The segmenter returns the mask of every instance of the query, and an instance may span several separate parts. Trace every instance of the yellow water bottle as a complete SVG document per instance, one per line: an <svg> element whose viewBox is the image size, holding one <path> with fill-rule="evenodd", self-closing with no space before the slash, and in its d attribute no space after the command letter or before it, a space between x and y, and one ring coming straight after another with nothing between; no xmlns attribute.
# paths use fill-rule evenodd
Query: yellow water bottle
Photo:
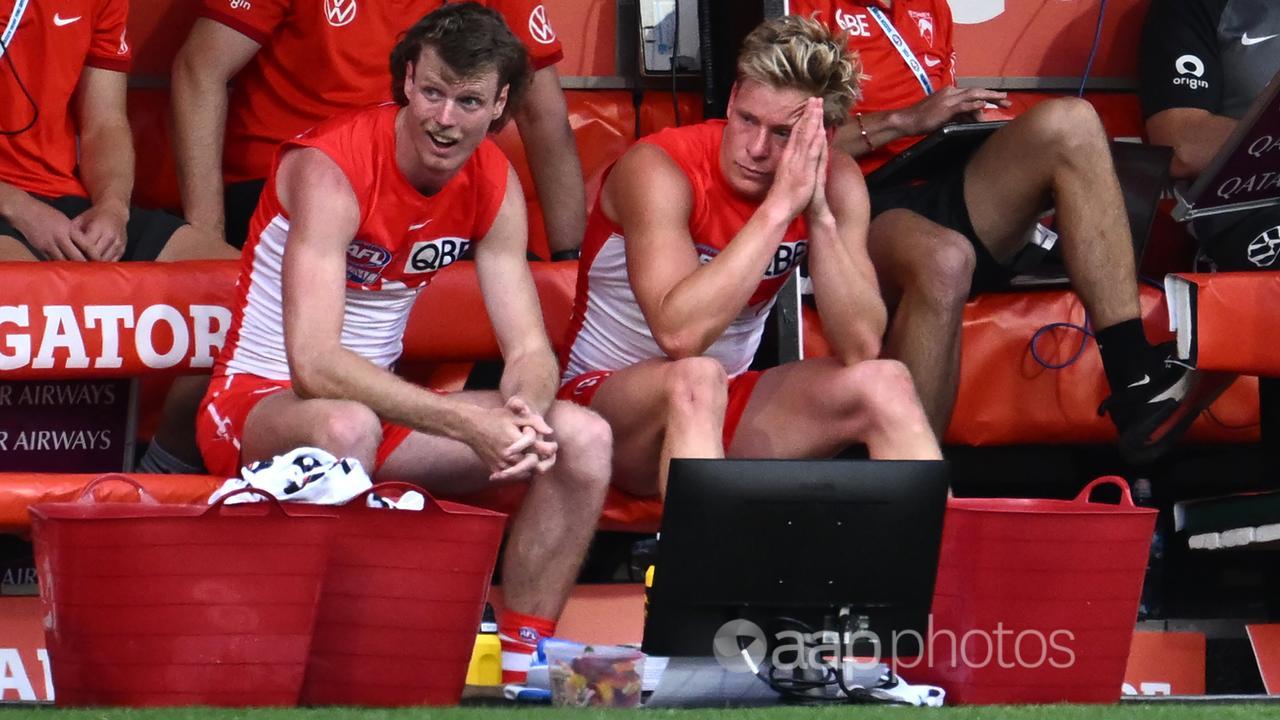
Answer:
<svg viewBox="0 0 1280 720"><path fill-rule="evenodd" d="M644 586L645 590L644 595L644 617L647 619L648 608L649 604L649 597L653 583L654 571L655 565L649 565L646 570L644 578Z"/></svg>
<svg viewBox="0 0 1280 720"><path fill-rule="evenodd" d="M496 620L492 606L486 604L484 614L476 639L465 682L471 686L498 686L502 685L501 648Z"/></svg>

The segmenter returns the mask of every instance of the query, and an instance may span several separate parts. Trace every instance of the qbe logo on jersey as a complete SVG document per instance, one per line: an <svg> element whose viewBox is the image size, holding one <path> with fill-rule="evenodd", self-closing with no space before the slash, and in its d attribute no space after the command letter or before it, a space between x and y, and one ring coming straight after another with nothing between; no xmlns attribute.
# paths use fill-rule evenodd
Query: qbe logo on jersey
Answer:
<svg viewBox="0 0 1280 720"><path fill-rule="evenodd" d="M432 272L439 270L456 261L468 250L471 244L469 240L458 237L443 237L416 243L412 246L404 271L406 274Z"/></svg>
<svg viewBox="0 0 1280 720"><path fill-rule="evenodd" d="M764 279L772 279L786 274L796 267L807 254L808 244L806 238L800 240L780 243L773 257L763 273ZM720 250L708 245L699 243L695 245L695 249L698 254L700 264L707 264L719 255Z"/></svg>
<svg viewBox="0 0 1280 720"><path fill-rule="evenodd" d="M835 18L837 25L851 36L864 37L871 37L869 22L868 18L865 14L859 13L846 13L841 8L836 8L835 13Z"/></svg>
<svg viewBox="0 0 1280 720"><path fill-rule="evenodd" d="M807 240L802 239L792 242L784 242L780 244L776 251L773 259L765 270L764 277L770 279L785 275L798 265L807 254L808 246Z"/></svg>

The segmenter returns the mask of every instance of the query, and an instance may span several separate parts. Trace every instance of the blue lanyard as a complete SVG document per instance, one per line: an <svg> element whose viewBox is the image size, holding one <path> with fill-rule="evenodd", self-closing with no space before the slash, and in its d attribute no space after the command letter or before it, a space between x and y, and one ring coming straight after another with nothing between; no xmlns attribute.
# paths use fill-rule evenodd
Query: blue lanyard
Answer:
<svg viewBox="0 0 1280 720"><path fill-rule="evenodd" d="M22 17L27 7L29 0L16 0L14 8L10 18L0 38L0 58L4 55L11 43L12 39L15 34Z"/></svg>
<svg viewBox="0 0 1280 720"><path fill-rule="evenodd" d="M876 21L917 79L921 85L926 95L932 94L933 90L931 82L925 70L913 52L907 45L899 32L881 9L877 7L868 5L867 10Z"/></svg>

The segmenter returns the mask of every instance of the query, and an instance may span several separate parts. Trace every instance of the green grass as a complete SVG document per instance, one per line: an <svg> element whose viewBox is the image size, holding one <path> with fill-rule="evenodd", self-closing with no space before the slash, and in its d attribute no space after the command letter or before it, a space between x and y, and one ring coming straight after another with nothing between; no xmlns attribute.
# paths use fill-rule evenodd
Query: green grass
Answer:
<svg viewBox="0 0 1280 720"><path fill-rule="evenodd" d="M1252 720L1260 718L1280 718L1280 703L1219 705L1160 703L1156 704L1105 706L1062 705L1040 706L955 707L939 710L887 707L788 707L765 709L705 710L570 710L536 706L390 710L333 708L321 709L271 709L231 710L188 708L146 710L122 709L67 710L48 707L0 709L0 720L255 720L502 720L531 717L540 720L563 718L574 720L623 720L629 717L678 720L844 720L850 718L939 718L949 720L1127 720L1134 718L1145 720Z"/></svg>

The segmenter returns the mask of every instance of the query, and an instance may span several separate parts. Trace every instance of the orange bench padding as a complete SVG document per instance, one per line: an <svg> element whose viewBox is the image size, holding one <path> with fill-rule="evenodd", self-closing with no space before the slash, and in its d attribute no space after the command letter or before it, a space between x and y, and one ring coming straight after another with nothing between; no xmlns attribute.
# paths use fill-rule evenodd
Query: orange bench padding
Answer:
<svg viewBox="0 0 1280 720"><path fill-rule="evenodd" d="M1178 273L1178 276L1196 285L1196 366L1205 370L1253 374L1280 378L1280 343L1273 334L1280 328L1280 271L1267 272Z"/></svg>
<svg viewBox="0 0 1280 720"><path fill-rule="evenodd" d="M239 269L239 261L197 261L193 262L109 264L61 262L0 264L0 378L11 380L85 379L162 373L207 372L217 351L210 334L227 332ZM413 310L405 335L405 360L418 362L471 361L501 357L485 313L472 262L458 262L439 273ZM577 272L577 261L529 264L543 305L543 315L553 339L562 338L567 330ZM174 321L183 320L186 354L156 360L174 350ZM42 347L53 361L41 367ZM139 324L151 331L140 337ZM100 315L119 315L105 322Z"/></svg>
<svg viewBox="0 0 1280 720"><path fill-rule="evenodd" d="M84 485L97 476L93 474L14 473L0 473L0 534L25 534L31 525L27 508L36 503L70 501L77 498ZM203 503L224 480L208 475L156 475L136 473L128 475L142 484L150 495L163 503ZM602 516L600 528L604 530L623 529L640 532L656 532L661 514L661 506L657 499L637 499L611 488ZM453 498L462 502L493 509L515 515L528 488L523 482L496 487L475 495ZM100 500L129 502L136 500L136 492L122 483L108 483L95 492Z"/></svg>
<svg viewBox="0 0 1280 720"><path fill-rule="evenodd" d="M944 441L951 444L978 446L1022 444L1113 443L1116 434L1109 420L1095 413L1108 391L1095 343L1091 339L1077 361L1065 368L1053 371L1036 363L1029 351L1030 338L1044 325L1055 322L1083 323L1085 311L1076 295L1066 290L983 294L966 304L962 334L961 378L957 403ZM1259 414L1256 378L1242 377L1188 431L1189 442L1235 443L1254 442L1259 438ZM1038 342L1038 352L1045 361L1059 364L1074 354L1081 340L1078 331L1057 330L1045 333ZM1141 296L1148 336L1155 342L1170 338L1162 294L1153 288L1143 286ZM805 308L805 357L830 355L815 312Z"/></svg>

